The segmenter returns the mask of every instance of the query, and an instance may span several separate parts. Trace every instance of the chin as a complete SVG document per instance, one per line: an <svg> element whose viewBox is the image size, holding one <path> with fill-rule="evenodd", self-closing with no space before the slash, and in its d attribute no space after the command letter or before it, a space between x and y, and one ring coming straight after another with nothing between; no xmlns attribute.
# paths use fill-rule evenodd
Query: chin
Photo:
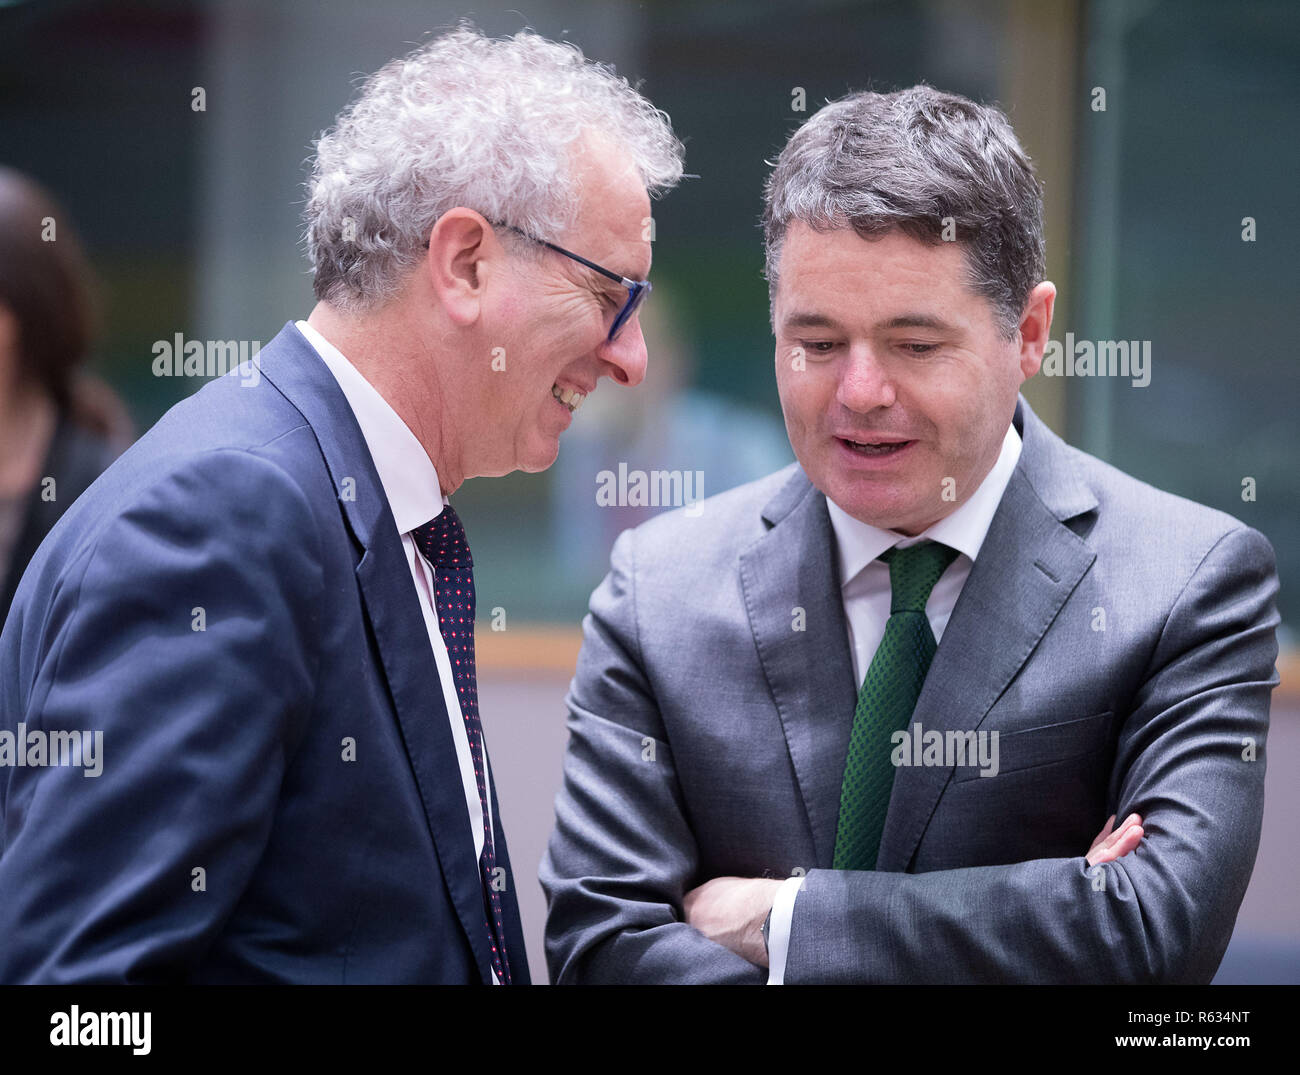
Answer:
<svg viewBox="0 0 1300 1075"><path fill-rule="evenodd" d="M553 465L558 457L559 445L558 439L553 441L548 445L540 445L525 453L517 464L517 469L529 473L536 473L544 471Z"/></svg>
<svg viewBox="0 0 1300 1075"><path fill-rule="evenodd" d="M906 490L893 490L886 488L868 489L863 482L843 479L831 482L827 495L848 514L859 520L883 530L906 530L913 521L921 518L920 507Z"/></svg>

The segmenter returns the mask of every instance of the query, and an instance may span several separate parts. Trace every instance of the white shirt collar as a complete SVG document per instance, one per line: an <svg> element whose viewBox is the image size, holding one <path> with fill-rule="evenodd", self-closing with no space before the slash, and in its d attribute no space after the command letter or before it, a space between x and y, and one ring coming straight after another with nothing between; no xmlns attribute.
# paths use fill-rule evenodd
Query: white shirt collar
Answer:
<svg viewBox="0 0 1300 1075"><path fill-rule="evenodd" d="M846 586L869 564L895 545L905 547L926 540L938 541L955 549L975 561L1021 453L1022 441L1013 424L1009 424L998 458L975 492L955 510L915 537L908 537L895 531L877 528L852 517L828 497L827 506L836 540L842 586Z"/></svg>
<svg viewBox="0 0 1300 1075"><path fill-rule="evenodd" d="M295 325L321 357L340 386L357 421L376 468L399 533L407 533L440 514L447 500L441 493L436 469L420 442L383 397L344 356L305 320L298 320Z"/></svg>

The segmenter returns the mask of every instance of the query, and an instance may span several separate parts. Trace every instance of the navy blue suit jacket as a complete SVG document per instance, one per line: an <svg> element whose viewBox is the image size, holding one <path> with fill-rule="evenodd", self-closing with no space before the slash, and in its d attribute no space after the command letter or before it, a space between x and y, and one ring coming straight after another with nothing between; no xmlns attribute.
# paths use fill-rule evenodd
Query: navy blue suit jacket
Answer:
<svg viewBox="0 0 1300 1075"><path fill-rule="evenodd" d="M331 373L294 326L289 325L260 353L261 380L233 375L216 380L174 408L71 506L31 561L0 638L0 732L103 731L102 774L74 767L0 766L0 982L307 982L474 983L491 981L484 909L465 798L442 691L399 535L359 427ZM510 958L516 983L529 981L515 887L494 794Z"/></svg>

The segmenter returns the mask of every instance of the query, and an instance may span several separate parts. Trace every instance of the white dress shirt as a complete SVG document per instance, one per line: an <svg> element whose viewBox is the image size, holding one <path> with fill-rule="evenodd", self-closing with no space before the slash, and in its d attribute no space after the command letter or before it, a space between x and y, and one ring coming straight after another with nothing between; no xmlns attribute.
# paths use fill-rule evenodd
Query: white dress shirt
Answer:
<svg viewBox="0 0 1300 1075"><path fill-rule="evenodd" d="M295 325L316 350L340 386L355 417L373 461L396 524L421 609L432 655L437 669L460 770L476 861L481 855L484 843L483 815L464 718L458 700L447 650L436 619L434 568L419 551L411 531L439 515L448 499L441 494L436 469L418 439L382 396L344 356L306 321L298 320ZM491 789L485 764L484 778L489 814L491 820ZM499 983L493 970L493 985Z"/></svg>
<svg viewBox="0 0 1300 1075"><path fill-rule="evenodd" d="M848 630L854 677L859 690L875 652L883 638L891 606L890 566L877 558L891 547L905 548L928 540L944 543L959 553L935 584L925 608L936 642L940 641L1019 458L1023 443L1013 424L1008 427L997 460L975 492L953 512L913 538L894 531L878 529L851 516L828 498L827 506L836 541L841 593ZM796 875L781 885L774 900L769 931L769 985L783 984L794 905L805 878Z"/></svg>

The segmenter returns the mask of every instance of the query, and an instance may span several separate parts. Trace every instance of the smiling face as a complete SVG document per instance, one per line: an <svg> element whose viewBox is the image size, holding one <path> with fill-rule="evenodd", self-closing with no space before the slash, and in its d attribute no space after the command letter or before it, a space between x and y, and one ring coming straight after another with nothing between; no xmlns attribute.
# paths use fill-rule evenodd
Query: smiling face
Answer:
<svg viewBox="0 0 1300 1075"><path fill-rule="evenodd" d="M558 453L560 437L584 398L594 390L601 376L632 387L644 378L648 356L638 317L633 315L612 343L606 337L628 294L628 288L557 252L543 247L539 258L511 257L485 325L485 343L504 361L487 382L489 393L480 427L493 441L477 473L502 474L515 470L540 471L552 465ZM538 236L632 280L645 280L650 272L651 252L646 226L651 210L646 190L625 156L590 138L579 144L581 202L576 225L562 236ZM516 239L505 229L496 229L506 244Z"/></svg>
<svg viewBox="0 0 1300 1075"><path fill-rule="evenodd" d="M897 230L867 241L850 229L818 232L795 220L784 237L774 304L777 380L789 438L799 462L814 485L850 515L870 525L916 535L966 502L994 464L1013 414L1020 384L1037 370L1050 319L1054 289L1047 282L1035 288L1021 334L1009 341L1000 337L990 301L970 288L963 249L956 243L925 244Z"/></svg>

